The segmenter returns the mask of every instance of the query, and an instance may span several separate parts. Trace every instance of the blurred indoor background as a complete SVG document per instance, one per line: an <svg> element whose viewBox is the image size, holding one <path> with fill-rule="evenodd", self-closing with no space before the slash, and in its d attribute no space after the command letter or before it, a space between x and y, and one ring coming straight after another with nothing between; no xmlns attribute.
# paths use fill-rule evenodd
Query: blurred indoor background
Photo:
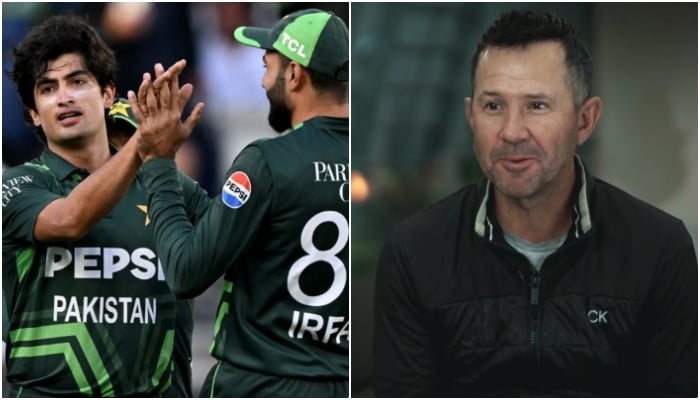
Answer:
<svg viewBox="0 0 700 400"><path fill-rule="evenodd" d="M190 108L200 100L206 104L203 116L192 135L179 151L177 157L178 166L199 182L213 196L219 193L227 171L234 158L243 147L255 139L277 135L267 124L269 104L261 84L264 71L261 50L240 45L233 39L232 33L236 27L243 25L270 27L285 14L304 8L318 8L332 11L349 24L349 3L281 2L249 3L2 3L2 163L3 169L25 162L39 155L44 146L22 119L22 105L13 83L4 71L12 70L11 50L26 34L30 28L51 14L68 13L86 16L116 52L119 70L116 84L119 96L126 97L127 90L138 88L143 72L153 72L153 65L158 61L167 66L184 57L188 63L180 83L191 82L195 86L194 97L189 103ZM214 362L208 351L213 334L215 312L220 292L219 281L195 300L195 327L193 335L193 389L196 396L208 371ZM3 385L3 396L9 392L9 385Z"/></svg>
<svg viewBox="0 0 700 400"><path fill-rule="evenodd" d="M352 3L351 7L351 162L353 170L351 221L351 297L352 301L351 384L353 398L371 396L372 367L373 289L377 253L387 231L398 221L481 176L471 148L471 135L464 116L463 98L470 94L470 59L482 32L502 12L527 5L502 3ZM567 18L583 35L594 62L594 94L602 96L605 112L591 140L580 151L595 174L684 220L697 246L697 165L698 58L697 3L581 4L537 3L540 8L551 10ZM299 8L317 7L331 10L349 22L348 3L2 3L2 41L3 71L11 68L11 46L21 40L30 27L52 13L71 12L87 15L116 50L121 69L117 84L120 96L137 87L141 74L158 61L169 64L183 57L188 59L186 80L195 84L195 100L207 103L202 121L178 157L178 163L215 196L227 169L240 148L255 138L275 135L266 123L268 104L260 84L263 72L260 51L237 45L230 35L234 27L243 24L271 26L281 15ZM2 167L17 165L38 155L42 145L22 120L21 104L12 83L3 72L2 83ZM218 283L196 299L193 370L195 395L214 360L208 354L219 291Z"/></svg>
<svg viewBox="0 0 700 400"><path fill-rule="evenodd" d="M526 3L403 3L351 3L351 164L353 169L351 219L351 302L352 328L351 357L352 397L372 397L373 284L377 258L384 236L395 223L431 203L480 178L481 174L473 154L470 133L464 114L464 97L470 95L470 60L482 33L503 11L524 7ZM583 36L594 62L593 93L603 98L603 116L590 141L579 151L595 175L684 220L697 246L698 142L698 48L697 3L620 4L540 3L534 6L558 13L570 21Z"/></svg>

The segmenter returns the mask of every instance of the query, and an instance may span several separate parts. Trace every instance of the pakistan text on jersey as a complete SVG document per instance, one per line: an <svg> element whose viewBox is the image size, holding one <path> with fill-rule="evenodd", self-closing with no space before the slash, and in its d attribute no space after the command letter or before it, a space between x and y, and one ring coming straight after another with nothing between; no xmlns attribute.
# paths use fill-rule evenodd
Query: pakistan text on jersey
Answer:
<svg viewBox="0 0 700 400"><path fill-rule="evenodd" d="M132 276L140 280L147 280L155 278L160 281L165 281L161 263L152 249L143 247L135 249L130 253L127 249L111 247L84 247L66 248L53 246L46 249L45 277L49 278L53 277L72 265L73 275L75 279L113 279L116 274L129 272Z"/></svg>
<svg viewBox="0 0 700 400"><path fill-rule="evenodd" d="M324 316L313 313L303 312L295 310L293 312L291 325L288 330L288 337L301 340L308 339L319 341L325 344L331 342L336 344L340 344L344 337L345 342L349 341L349 320L344 316Z"/></svg>
<svg viewBox="0 0 700 400"><path fill-rule="evenodd" d="M69 322L111 324L155 324L157 313L157 298L119 297L80 297L72 296L68 298L55 294L53 304L53 322Z"/></svg>

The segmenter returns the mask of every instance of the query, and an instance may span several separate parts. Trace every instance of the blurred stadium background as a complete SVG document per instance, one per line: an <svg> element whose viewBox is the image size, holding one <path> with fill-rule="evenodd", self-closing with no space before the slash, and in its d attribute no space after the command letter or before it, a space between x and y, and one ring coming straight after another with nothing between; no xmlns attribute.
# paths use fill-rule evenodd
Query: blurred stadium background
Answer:
<svg viewBox="0 0 700 400"><path fill-rule="evenodd" d="M528 6L524 3L351 3L351 53L351 163L353 169L351 219L351 302L352 326L351 357L351 389L353 397L372 397L372 374L373 290L376 259L385 234L396 222L481 176L471 148L471 135L464 114L463 98L470 94L470 60L482 33L498 15L508 10ZM683 220L697 244L698 142L698 3L617 4L611 3L540 3L531 5L556 12L570 21L584 37L594 62L594 94L602 96L604 106L602 118L591 139L580 151L595 174Z"/></svg>

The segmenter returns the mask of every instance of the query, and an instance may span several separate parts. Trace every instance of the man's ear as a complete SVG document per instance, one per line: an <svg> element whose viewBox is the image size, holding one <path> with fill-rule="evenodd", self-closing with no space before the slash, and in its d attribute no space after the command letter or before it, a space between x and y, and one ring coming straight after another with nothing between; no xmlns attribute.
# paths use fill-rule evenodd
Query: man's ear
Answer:
<svg viewBox="0 0 700 400"><path fill-rule="evenodd" d="M293 61L288 64L286 73L285 73L288 78L287 83L287 88L291 91L297 91L304 83L306 79L305 72L302 66Z"/></svg>
<svg viewBox="0 0 700 400"><path fill-rule="evenodd" d="M594 96L585 101L578 111L577 120L577 142L579 146L586 142L590 137L600 118L602 113L602 100L599 96Z"/></svg>
<svg viewBox="0 0 700 400"><path fill-rule="evenodd" d="M31 116L32 120L34 126L37 127L41 126L41 119L37 111L33 109L28 109L29 115Z"/></svg>
<svg viewBox="0 0 700 400"><path fill-rule="evenodd" d="M116 94L116 86L114 82L110 81L104 90L103 97L104 103L104 107L109 110L114 102Z"/></svg>
<svg viewBox="0 0 700 400"><path fill-rule="evenodd" d="M473 102L471 97L467 97L464 99L465 105L465 114L469 124L472 129L473 129L473 117L472 102Z"/></svg>

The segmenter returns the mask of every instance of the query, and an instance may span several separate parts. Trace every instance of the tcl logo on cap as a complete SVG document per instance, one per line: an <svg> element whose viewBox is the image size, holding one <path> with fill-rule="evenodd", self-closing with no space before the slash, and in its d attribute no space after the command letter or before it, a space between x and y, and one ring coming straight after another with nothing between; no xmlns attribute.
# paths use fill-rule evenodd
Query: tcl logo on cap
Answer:
<svg viewBox="0 0 700 400"><path fill-rule="evenodd" d="M229 207L235 209L242 207L248 200L251 194L251 183L249 178L246 173L239 171L232 173L222 188L222 201Z"/></svg>

